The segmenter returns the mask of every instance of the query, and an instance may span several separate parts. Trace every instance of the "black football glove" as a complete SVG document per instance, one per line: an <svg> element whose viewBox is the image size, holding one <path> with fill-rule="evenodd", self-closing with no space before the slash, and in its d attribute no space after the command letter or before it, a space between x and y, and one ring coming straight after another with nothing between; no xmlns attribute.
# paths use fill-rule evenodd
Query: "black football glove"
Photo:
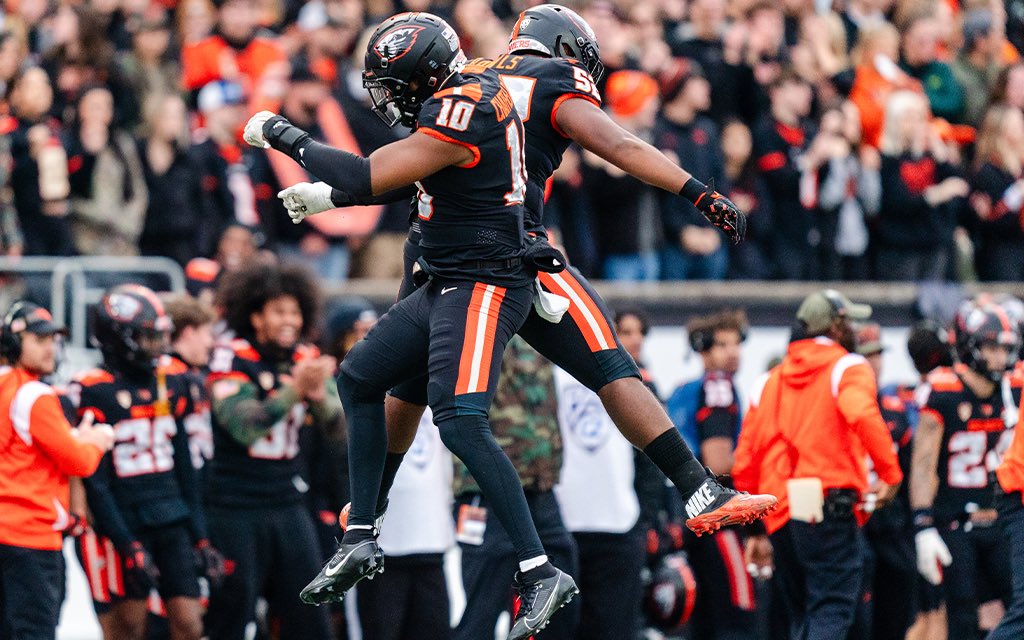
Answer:
<svg viewBox="0 0 1024 640"><path fill-rule="evenodd" d="M546 238L537 236L528 238L526 251L523 257L523 263L539 272L556 273L563 271L567 265L564 255L557 249L550 245Z"/></svg>
<svg viewBox="0 0 1024 640"><path fill-rule="evenodd" d="M148 594L151 589L157 586L160 573L152 557L139 541L134 541L127 550L123 550L124 582L129 591L135 594Z"/></svg>
<svg viewBox="0 0 1024 640"><path fill-rule="evenodd" d="M208 539L202 539L195 544L194 549L194 554L196 566L201 575L205 576L209 582L211 587L217 587L222 583L226 573L225 560L222 554L215 548L210 543Z"/></svg>
<svg viewBox="0 0 1024 640"><path fill-rule="evenodd" d="M735 244L739 244L745 237L747 223L745 214L728 198L715 190L710 184L702 195L698 197L694 203L697 209L701 211L709 222L722 231Z"/></svg>

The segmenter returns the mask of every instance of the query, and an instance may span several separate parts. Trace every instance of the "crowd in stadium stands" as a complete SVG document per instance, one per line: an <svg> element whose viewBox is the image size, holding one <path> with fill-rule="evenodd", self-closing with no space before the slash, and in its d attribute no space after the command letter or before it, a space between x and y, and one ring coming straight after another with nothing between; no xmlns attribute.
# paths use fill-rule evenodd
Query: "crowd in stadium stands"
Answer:
<svg viewBox="0 0 1024 640"><path fill-rule="evenodd" d="M1016 2L919 0L767 1L761 0L593 0L573 3L596 31L607 73L600 84L604 105L616 122L655 144L700 179L713 183L750 215L747 241L731 248L689 203L651 189L590 154L571 149L550 185L546 221L585 276L614 279L748 279L1017 280L1024 274L1024 118L1024 63L1017 48L1024 45L1024 20ZM359 77L367 28L398 9L431 10L453 22L469 57L501 55L513 17L530 2L467 0L222 0L101 0L74 2L20 0L5 3L0 40L2 222L0 248L6 255L163 255L185 265L195 258L213 258L215 240L231 223L249 227L260 246L310 266L325 278L398 277L408 212L405 204L360 208L291 225L275 193L309 176L281 156L240 142L241 125L257 109L272 109L321 140L366 154L403 133L384 127L372 114Z"/></svg>

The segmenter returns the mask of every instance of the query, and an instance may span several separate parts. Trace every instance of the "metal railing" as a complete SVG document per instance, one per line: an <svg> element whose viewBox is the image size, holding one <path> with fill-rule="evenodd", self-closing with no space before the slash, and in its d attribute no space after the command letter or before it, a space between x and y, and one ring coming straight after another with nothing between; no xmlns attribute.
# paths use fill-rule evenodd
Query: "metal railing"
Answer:
<svg viewBox="0 0 1024 640"><path fill-rule="evenodd" d="M151 275L167 277L169 292L185 292L185 277L182 268L172 259L161 257L118 257L96 256L63 257L27 256L18 258L0 257L0 276L14 275L23 276L38 275L49 279L49 309L55 321L68 327L69 331L68 347L76 349L88 349L87 330L88 306L99 301L105 289L119 282L133 282L133 277ZM114 274L124 277L109 277ZM102 275L97 284L97 275Z"/></svg>

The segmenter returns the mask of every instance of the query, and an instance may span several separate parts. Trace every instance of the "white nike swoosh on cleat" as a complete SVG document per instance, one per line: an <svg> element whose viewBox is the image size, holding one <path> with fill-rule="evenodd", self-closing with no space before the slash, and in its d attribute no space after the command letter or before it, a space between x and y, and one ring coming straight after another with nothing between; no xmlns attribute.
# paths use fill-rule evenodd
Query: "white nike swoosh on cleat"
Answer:
<svg viewBox="0 0 1024 640"><path fill-rule="evenodd" d="M328 564L324 569L324 574L328 577L332 577L337 574L343 564L350 558L354 551L361 547L363 545L358 545L354 548L339 561L336 565L332 566L330 562Z"/></svg>

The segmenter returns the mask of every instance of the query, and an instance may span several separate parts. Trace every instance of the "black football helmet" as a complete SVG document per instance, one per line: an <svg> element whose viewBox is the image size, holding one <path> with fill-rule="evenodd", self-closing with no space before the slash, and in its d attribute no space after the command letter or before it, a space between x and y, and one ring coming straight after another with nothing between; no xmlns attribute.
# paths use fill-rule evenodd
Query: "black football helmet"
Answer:
<svg viewBox="0 0 1024 640"><path fill-rule="evenodd" d="M669 633L680 631L690 619L696 601L697 589L696 580L687 560L685 553L679 552L664 557L652 571L651 580L646 589L644 599L644 607L650 621L657 629Z"/></svg>
<svg viewBox="0 0 1024 640"><path fill-rule="evenodd" d="M508 48L509 53L523 52L527 51L552 57L573 58L583 64L597 83L604 74L604 66L600 58L600 51L594 31L585 20L569 8L553 4L545 4L528 9L521 14L512 31Z"/></svg>
<svg viewBox="0 0 1024 640"><path fill-rule="evenodd" d="M982 304L970 301L962 304L956 316L954 328L956 354L959 361L971 369L995 382L999 382L1006 371L1012 369L1019 356L1021 339L1019 326L1013 322L1003 308L992 303ZM990 371L981 353L981 347L986 344L995 344L1005 346L1010 351L1006 368L1000 371Z"/></svg>
<svg viewBox="0 0 1024 640"><path fill-rule="evenodd" d="M135 284L117 285L108 290L94 309L92 344L102 352L104 361L109 366L118 370L140 373L153 372L160 356L167 352L172 323L157 295L146 287Z"/></svg>
<svg viewBox="0 0 1024 640"><path fill-rule="evenodd" d="M410 128L414 126L423 103L443 86L447 80L461 69L466 59L455 31L446 21L431 13L401 13L387 19L376 28L369 41L364 61L363 86L370 92L374 111L390 127L399 122Z"/></svg>

